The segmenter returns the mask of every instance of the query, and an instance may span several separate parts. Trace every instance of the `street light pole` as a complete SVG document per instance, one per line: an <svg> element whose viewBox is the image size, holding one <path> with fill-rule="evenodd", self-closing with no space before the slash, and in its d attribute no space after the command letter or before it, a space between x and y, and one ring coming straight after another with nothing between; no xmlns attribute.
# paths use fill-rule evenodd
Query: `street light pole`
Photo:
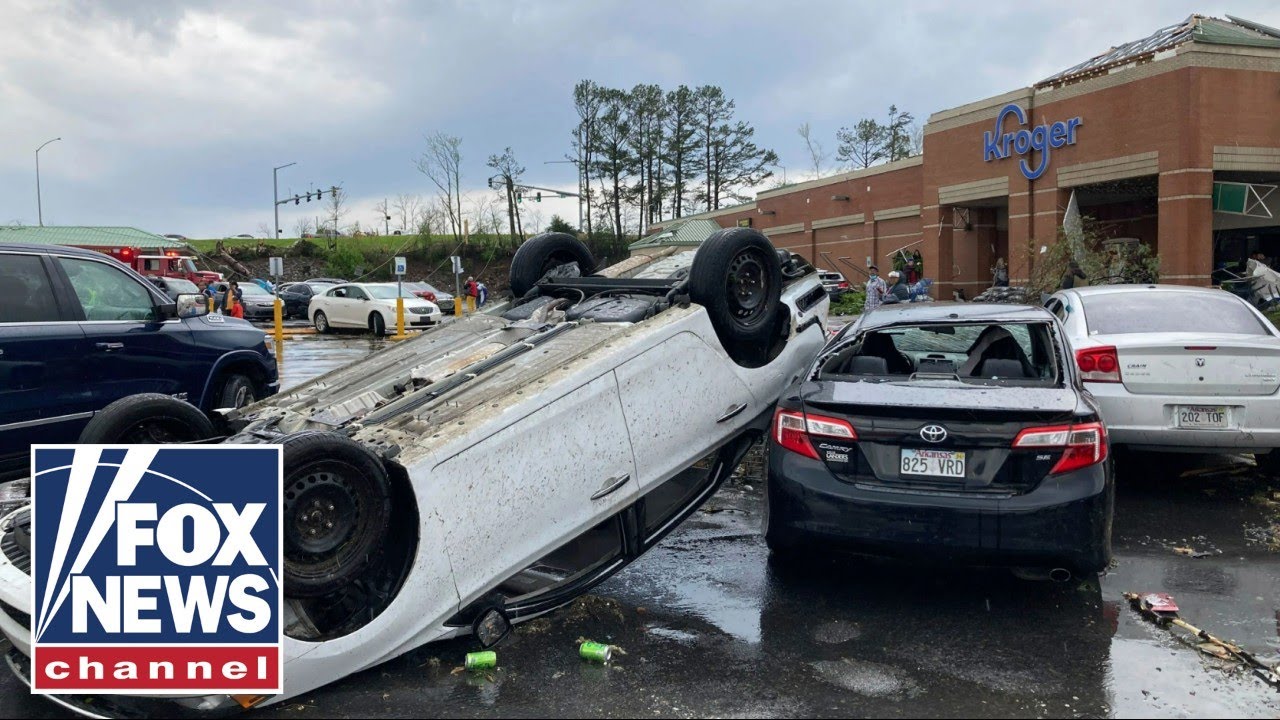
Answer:
<svg viewBox="0 0 1280 720"><path fill-rule="evenodd" d="M578 232L583 232L583 200L581 174L579 172L579 186L578 203L579 217ZM544 161L544 164L576 164L576 162L571 160L560 160L556 161Z"/></svg>
<svg viewBox="0 0 1280 720"><path fill-rule="evenodd" d="M42 213L42 205L40 179L39 160L39 151L52 142L62 140L58 137L47 141L38 147L35 152L36 175L37 183L38 220L41 227L43 226Z"/></svg>
<svg viewBox="0 0 1280 720"><path fill-rule="evenodd" d="M279 205L278 194L278 170L286 168L296 164L296 162L273 168L273 210L274 214L273 239L277 239L280 237L279 218L278 209Z"/></svg>

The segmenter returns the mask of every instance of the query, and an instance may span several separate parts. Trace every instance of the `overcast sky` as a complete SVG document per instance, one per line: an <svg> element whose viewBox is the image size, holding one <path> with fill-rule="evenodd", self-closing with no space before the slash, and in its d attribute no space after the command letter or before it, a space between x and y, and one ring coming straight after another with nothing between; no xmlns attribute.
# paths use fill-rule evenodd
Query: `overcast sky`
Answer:
<svg viewBox="0 0 1280 720"><path fill-rule="evenodd" d="M573 166L543 163L565 157L575 119L570 90L583 77L626 89L641 81L664 86L718 84L737 102L739 117L755 125L759 143L777 150L789 181L807 177L808 156L795 129L805 121L833 152L835 130L868 115L882 116L891 102L924 120L933 112L1023 87L1107 49L1199 12L1219 16L1229 13L1280 27L1280 3L1270 0L1131 2L1080 0L1069 3L908 1L895 3L713 0L384 2L63 2L4 0L0 16L0 222L37 223L34 149L48 138L63 137L40 153L45 223L123 225L199 238L254 233L271 222L271 167L296 162L281 172L281 194L340 183L354 202L348 221L374 222L373 204L384 197L433 190L414 165L425 133L440 129L463 137L464 187L480 189L489 173L484 160L509 144L527 168L526 183L573 188ZM567 200L538 205L544 225L554 211L576 222L576 203ZM291 235L298 216L319 214L305 204L281 211L281 227Z"/></svg>

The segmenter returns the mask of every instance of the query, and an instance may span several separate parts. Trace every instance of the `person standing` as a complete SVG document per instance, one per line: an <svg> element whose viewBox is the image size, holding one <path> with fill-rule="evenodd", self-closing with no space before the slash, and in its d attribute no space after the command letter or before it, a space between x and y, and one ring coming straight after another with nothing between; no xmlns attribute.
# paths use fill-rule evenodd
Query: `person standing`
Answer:
<svg viewBox="0 0 1280 720"><path fill-rule="evenodd" d="M921 278L915 259L914 258L907 261L905 267L905 282L909 285L915 285Z"/></svg>
<svg viewBox="0 0 1280 720"><path fill-rule="evenodd" d="M1009 287L1009 278L1007 266L1004 258L998 258L993 269L993 287Z"/></svg>
<svg viewBox="0 0 1280 720"><path fill-rule="evenodd" d="M864 305L864 313L872 311L881 305L888 291L885 281L878 276L878 266L873 265L869 267L869 278L866 284L866 295Z"/></svg>

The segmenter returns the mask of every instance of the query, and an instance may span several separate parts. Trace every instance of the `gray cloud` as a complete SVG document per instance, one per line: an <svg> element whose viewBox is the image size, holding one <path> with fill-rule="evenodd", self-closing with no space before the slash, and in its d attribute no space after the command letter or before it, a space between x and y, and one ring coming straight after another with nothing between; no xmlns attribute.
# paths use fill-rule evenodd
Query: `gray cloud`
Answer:
<svg viewBox="0 0 1280 720"><path fill-rule="evenodd" d="M442 129L464 137L465 183L479 191L487 175L484 158L511 144L536 185L573 185L573 168L542 163L564 157L574 117L569 98L573 82L586 76L621 88L644 82L723 85L764 145L775 148L792 172L807 164L795 128L806 120L833 150L835 129L895 104L923 120L932 112L1026 85L1118 43L1134 39L1195 12L1238 14L1280 26L1280 9L1266 0L1240 0L1225 8L1180 0L1149 4L1088 1L1069 5L990 3L979 6L930 0L893 5L840 2L586 2L245 2L47 3L13 0L0 8L0 176L0 220L35 221L33 149L51 136L65 139L41 152L46 220L67 224L130 224L149 230L211 236L253 231L270 218L271 166L297 161L282 173L282 192L341 182L354 200L354 216L372 218L372 202L402 192L428 192L428 185L412 164L426 132ZM577 216L574 202L543 203L542 213ZM306 205L281 212L287 230Z"/></svg>

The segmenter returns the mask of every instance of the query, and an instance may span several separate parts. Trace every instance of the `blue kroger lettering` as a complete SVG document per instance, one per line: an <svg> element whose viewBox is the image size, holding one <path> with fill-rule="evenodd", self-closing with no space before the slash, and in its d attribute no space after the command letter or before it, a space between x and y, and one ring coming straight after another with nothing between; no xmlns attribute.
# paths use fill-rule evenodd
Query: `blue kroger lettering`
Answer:
<svg viewBox="0 0 1280 720"><path fill-rule="evenodd" d="M1028 180L1035 180L1043 174L1049 165L1051 148L1059 148L1076 143L1076 132L1083 119L1078 117L1030 128L1023 127L1013 132L1002 132L1006 117L1012 115L1022 127L1027 124L1027 115L1020 105L1012 103L1005 106L996 117L994 132L985 132L983 137L984 161L988 162L1007 158L1014 154L1025 156L1034 151L1040 152L1039 163L1033 168L1026 157L1019 162L1020 171Z"/></svg>

